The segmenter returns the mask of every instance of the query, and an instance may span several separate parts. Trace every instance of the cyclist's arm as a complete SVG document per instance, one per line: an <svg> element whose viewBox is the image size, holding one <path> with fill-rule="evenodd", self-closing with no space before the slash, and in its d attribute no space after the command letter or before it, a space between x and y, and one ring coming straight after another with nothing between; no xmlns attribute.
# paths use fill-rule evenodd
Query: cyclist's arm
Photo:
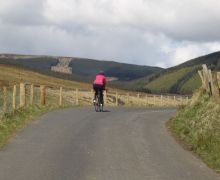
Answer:
<svg viewBox="0 0 220 180"><path fill-rule="evenodd" d="M103 81L103 88L105 91L106 83L106 78L104 78Z"/></svg>

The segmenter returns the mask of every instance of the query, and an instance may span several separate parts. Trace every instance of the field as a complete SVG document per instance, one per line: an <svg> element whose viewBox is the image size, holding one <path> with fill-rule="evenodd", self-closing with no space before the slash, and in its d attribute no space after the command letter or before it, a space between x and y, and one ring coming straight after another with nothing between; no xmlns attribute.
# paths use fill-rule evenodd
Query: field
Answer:
<svg viewBox="0 0 220 180"><path fill-rule="evenodd" d="M20 106L20 89L19 87L21 82L25 84L25 107L29 107L31 105L41 105L41 97L40 86L44 85L46 88L45 93L46 95L45 100L47 105L64 105L60 102L60 98L62 98L65 105L73 106L78 105L91 105L92 100L94 95L90 84L75 82L76 81L65 80L49 76L44 75L24 69L15 67L14 66L0 65L0 80L1 84L6 89L1 89L2 93L0 95L0 114L8 113L13 111L15 105L17 110ZM188 97L177 96L173 95L163 95L165 96L158 95L135 92L131 92L112 88L109 88L107 93L105 97L105 101L108 106L115 106L119 105L126 106L158 106L162 107L177 106L180 104L184 104L188 101ZM14 103L13 96L14 87L16 91L15 97L16 99ZM60 89L61 85L63 89L61 95ZM33 88L30 86L33 85ZM16 87L12 86L16 85ZM34 93L33 95L32 90Z"/></svg>
<svg viewBox="0 0 220 180"><path fill-rule="evenodd" d="M154 80L148 83L145 87L146 89L150 89L152 92L157 93L168 93L166 92L174 93L177 91L179 91L179 88L184 87L184 89L182 89L182 92L185 93L191 90L196 87L190 85L193 84L194 80L193 78L191 83L191 81L188 81L192 78L189 75L190 72L194 71L195 67L188 67L184 68L174 71L172 73L168 72L163 74L165 75L160 76ZM183 86L185 85L185 81L187 81L189 85L187 87ZM180 83L182 82L183 84ZM189 88L190 90L187 89Z"/></svg>
<svg viewBox="0 0 220 180"><path fill-rule="evenodd" d="M3 86L3 84L8 85L12 85L16 84L20 82L24 82L31 83L38 85L42 84L45 85L49 86L58 87L62 86L66 88L82 88L89 89L91 88L89 84L77 82L75 81L66 80L53 77L45 75L39 73L24 69L13 66L4 65L0 65L0 82Z"/></svg>

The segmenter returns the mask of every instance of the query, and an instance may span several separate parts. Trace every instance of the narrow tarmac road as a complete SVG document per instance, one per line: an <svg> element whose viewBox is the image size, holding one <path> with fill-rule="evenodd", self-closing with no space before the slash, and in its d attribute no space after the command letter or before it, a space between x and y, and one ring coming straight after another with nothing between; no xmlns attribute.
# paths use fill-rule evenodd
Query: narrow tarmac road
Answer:
<svg viewBox="0 0 220 180"><path fill-rule="evenodd" d="M92 108L75 108L56 111L44 115L19 133L0 153L0 180L219 180L220 176L210 169L190 153L182 149L169 134L165 127L165 121L175 114L175 110L164 110L128 109L124 108L110 109L110 112L99 113L95 113Z"/></svg>

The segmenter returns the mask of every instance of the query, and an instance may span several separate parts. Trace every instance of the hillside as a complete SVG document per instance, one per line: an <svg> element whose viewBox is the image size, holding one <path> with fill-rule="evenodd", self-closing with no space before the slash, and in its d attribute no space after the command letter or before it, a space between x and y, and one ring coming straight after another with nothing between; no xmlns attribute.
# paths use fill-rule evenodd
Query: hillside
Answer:
<svg viewBox="0 0 220 180"><path fill-rule="evenodd" d="M177 66L167 69L154 76L150 78L147 78L143 80L139 80L140 87L144 90L156 93L172 93L191 94L193 91L201 86L201 82L197 72L201 67L202 64L207 64L208 67L213 70L220 70L220 52L217 52L210 54L190 60Z"/></svg>
<svg viewBox="0 0 220 180"><path fill-rule="evenodd" d="M51 71L51 66L57 65L59 57L45 56L35 56L15 55L11 55L7 54L7 55L2 54L0 57L0 64L14 65L15 66L29 69L38 72L48 75L71 80L83 82L91 82L95 75L101 70L105 71L106 76L119 82L124 81L129 81L149 76L162 71L162 68L146 66L142 66L129 64L121 63L110 61L101 61L89 59L79 58L73 58L69 65L72 69L72 75L70 75L54 72ZM118 86L122 84L120 84L120 82Z"/></svg>
<svg viewBox="0 0 220 180"><path fill-rule="evenodd" d="M201 67L202 64L207 64L208 67L213 70L220 70L220 52L216 52L211 54L210 54L190 60L177 66L166 69L156 67L133 65L131 64L119 63L111 61L101 61L89 59L79 58L73 58L68 66L72 68L72 73L71 75L54 72L51 71L51 66L55 66L58 62L59 57L47 56L36 56L14 55L10 54L6 55L0 55L0 64L5 64L23 68L27 69L43 74L64 79L81 82L86 82L90 83L98 71L102 70L106 72L104 73L112 80L109 83L111 87L120 88L130 90L135 90L148 92L155 93L167 93L190 94L201 85L201 82L197 72Z"/></svg>
<svg viewBox="0 0 220 180"><path fill-rule="evenodd" d="M82 88L89 89L91 88L89 84L76 82L76 81L63 80L63 79L53 77L45 75L39 73L24 69L20 67L16 67L11 65L1 65L0 63L0 85L8 85L21 82L26 82L36 84L43 84L49 86L57 87L57 86L61 85L66 88Z"/></svg>
<svg viewBox="0 0 220 180"><path fill-rule="evenodd" d="M186 107L182 107L178 112L176 116L167 123L167 125L170 130L180 143L203 159L203 161L207 163L207 165L215 169L220 174L220 150L219 152L220 144L220 109L219 98L209 97L208 93L207 93L202 90L198 90L193 96L192 100Z"/></svg>

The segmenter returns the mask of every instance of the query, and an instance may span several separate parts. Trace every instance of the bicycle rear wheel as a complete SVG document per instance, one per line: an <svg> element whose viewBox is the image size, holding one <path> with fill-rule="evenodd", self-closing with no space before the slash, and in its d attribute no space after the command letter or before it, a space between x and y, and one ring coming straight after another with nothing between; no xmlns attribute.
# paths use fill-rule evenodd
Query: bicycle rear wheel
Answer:
<svg viewBox="0 0 220 180"><path fill-rule="evenodd" d="M99 96L97 95L95 99L95 104L94 102L95 110L96 112L100 112L100 105Z"/></svg>
<svg viewBox="0 0 220 180"><path fill-rule="evenodd" d="M104 104L100 105L100 112L103 112L103 105Z"/></svg>
<svg viewBox="0 0 220 180"><path fill-rule="evenodd" d="M101 90L98 94L98 96L99 102L98 100L99 104L99 112L103 112L103 105L104 107L103 101L102 94L101 96L102 91Z"/></svg>

